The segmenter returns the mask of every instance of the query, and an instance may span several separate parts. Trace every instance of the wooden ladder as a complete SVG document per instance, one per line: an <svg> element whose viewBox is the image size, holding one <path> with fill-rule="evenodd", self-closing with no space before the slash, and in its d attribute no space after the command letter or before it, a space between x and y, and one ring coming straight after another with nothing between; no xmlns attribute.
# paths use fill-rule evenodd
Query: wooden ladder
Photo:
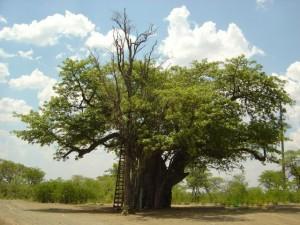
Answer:
<svg viewBox="0 0 300 225"><path fill-rule="evenodd" d="M118 209L116 210L121 210L123 206L124 198L124 185L125 187L124 181L125 163L125 153L123 149L121 147L119 159L117 176L115 190L114 200L113 204L113 208Z"/></svg>

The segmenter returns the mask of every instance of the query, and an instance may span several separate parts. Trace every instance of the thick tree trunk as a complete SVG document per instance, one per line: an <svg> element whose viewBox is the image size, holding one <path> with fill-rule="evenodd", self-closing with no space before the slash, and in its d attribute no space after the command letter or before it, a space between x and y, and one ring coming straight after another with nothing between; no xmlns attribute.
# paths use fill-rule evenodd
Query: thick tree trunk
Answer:
<svg viewBox="0 0 300 225"><path fill-rule="evenodd" d="M174 156L167 168L165 162L161 156L161 152L154 152L144 160L143 170L139 174L139 179L138 191L135 200L135 209L152 209L167 208L171 207L172 193L172 187L184 179L188 174L183 172L187 162L187 154L179 150Z"/></svg>
<svg viewBox="0 0 300 225"><path fill-rule="evenodd" d="M131 158L127 155L129 154L125 151L126 152L125 156L125 160L124 177L124 201L123 210L127 211L133 208L132 203L132 193L131 176L132 165Z"/></svg>

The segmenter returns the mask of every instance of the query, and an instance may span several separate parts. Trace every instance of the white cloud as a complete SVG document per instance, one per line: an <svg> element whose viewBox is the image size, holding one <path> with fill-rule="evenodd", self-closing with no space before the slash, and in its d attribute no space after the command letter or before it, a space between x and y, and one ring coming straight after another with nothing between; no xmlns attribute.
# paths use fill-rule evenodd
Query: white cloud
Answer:
<svg viewBox="0 0 300 225"><path fill-rule="evenodd" d="M259 8L264 8L268 5L273 3L273 0L256 0L256 3Z"/></svg>
<svg viewBox="0 0 300 225"><path fill-rule="evenodd" d="M12 79L9 80L9 85L14 88L23 89L42 89L46 87L48 83L53 81L54 79L47 76L42 73L39 69L35 69L30 75L23 75L18 78Z"/></svg>
<svg viewBox="0 0 300 225"><path fill-rule="evenodd" d="M13 54L7 53L4 49L0 48L0 58L4 58L2 59L6 58L10 58L16 56Z"/></svg>
<svg viewBox="0 0 300 225"><path fill-rule="evenodd" d="M162 42L159 48L160 52L168 59L170 64L189 65L194 60L200 60L206 58L209 60L221 60L243 54L249 57L259 54L261 55L265 53L256 46L252 46L245 37L240 28L234 23L229 24L227 30L218 30L215 23L211 21L207 21L201 25L192 26L190 21L188 19L190 13L186 7L182 5L182 7L173 9L166 19L169 23L168 28L168 35Z"/></svg>
<svg viewBox="0 0 300 225"><path fill-rule="evenodd" d="M55 86L56 80L52 79L54 80L52 80L42 89L38 92L38 96L37 96L39 101L39 105L42 105L45 101L49 101L52 96L55 96L55 93L53 89L54 84Z"/></svg>
<svg viewBox="0 0 300 225"><path fill-rule="evenodd" d="M120 30L111 30L104 34L100 33L95 31L91 32L90 36L88 38L85 43L85 46L90 49L100 49L106 51L111 52L115 51L114 42L114 33L117 32L124 40L124 33ZM136 37L134 35L130 35L131 40L134 41Z"/></svg>
<svg viewBox="0 0 300 225"><path fill-rule="evenodd" d="M86 47L90 48L94 48L103 49L111 51L113 50L113 40L114 42L113 35L114 30L111 30L105 35L95 31L91 32L90 36L88 38L85 43Z"/></svg>
<svg viewBox="0 0 300 225"><path fill-rule="evenodd" d="M42 105L44 101L48 101L54 94L53 87L56 82L56 80L46 75L38 69L36 69L29 75L23 75L18 78L12 79L9 80L9 86L13 88L20 89L31 89L38 90L38 94L37 96L39 100L40 105Z"/></svg>
<svg viewBox="0 0 300 225"><path fill-rule="evenodd" d="M0 122L8 122L17 121L17 119L12 116L13 111L14 112L21 113L28 113L31 109L31 108L24 100L8 98L6 97L0 99Z"/></svg>
<svg viewBox="0 0 300 225"><path fill-rule="evenodd" d="M57 54L55 58L57 59L61 59L65 57L65 53L62 52L62 53Z"/></svg>
<svg viewBox="0 0 300 225"><path fill-rule="evenodd" d="M39 21L34 20L29 24L15 24L11 27L4 27L0 32L0 40L11 40L41 46L55 45L61 37L84 37L88 35L88 33L94 30L95 26L88 18L81 14L74 14L68 11L66 11L64 15L60 14L55 14Z"/></svg>
<svg viewBox="0 0 300 225"><path fill-rule="evenodd" d="M20 51L22 50L18 51L18 56L20 56L20 57L28 59L33 60L33 50L31 49L27 51Z"/></svg>
<svg viewBox="0 0 300 225"><path fill-rule="evenodd" d="M300 107L300 73L300 61L298 61L293 63L287 68L287 69L286 73L284 75L280 75L275 73L272 74L275 76L277 76L283 80L287 81L286 82L285 87L286 90L296 102L296 106L298 106Z"/></svg>
<svg viewBox="0 0 300 225"><path fill-rule="evenodd" d="M6 78L10 75L9 70L7 64L1 63L0 64L0 83L2 83L6 82Z"/></svg>
<svg viewBox="0 0 300 225"><path fill-rule="evenodd" d="M290 134L288 135L291 140L287 142L287 148L292 149L296 149L300 148L300 122L299 124L300 118L300 61L296 61L290 65L284 75L280 75L275 73L271 74L274 76L278 76L281 79L286 81L285 88L285 89L291 97L295 101L295 105L287 108L287 121L291 128Z"/></svg>
<svg viewBox="0 0 300 225"><path fill-rule="evenodd" d="M16 54L12 54L5 51L4 49L0 48L0 58L4 59L6 58L10 58L18 56L22 58L28 59L31 60L35 60L33 59L37 60L41 58L41 56L35 57L33 57L34 52L33 51L32 49L28 50L29 51L25 51L19 50Z"/></svg>
<svg viewBox="0 0 300 225"><path fill-rule="evenodd" d="M6 24L7 22L6 18L0 15L0 23Z"/></svg>
<svg viewBox="0 0 300 225"><path fill-rule="evenodd" d="M290 141L287 141L286 145L286 149L289 150L295 150L300 149L300 127L297 127L299 128L289 134L288 136L289 136Z"/></svg>

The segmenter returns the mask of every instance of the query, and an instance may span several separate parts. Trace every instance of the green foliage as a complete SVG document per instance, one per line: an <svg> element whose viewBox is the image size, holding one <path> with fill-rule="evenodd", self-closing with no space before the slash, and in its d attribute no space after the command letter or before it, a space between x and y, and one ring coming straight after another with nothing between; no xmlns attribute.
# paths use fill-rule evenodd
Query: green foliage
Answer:
<svg viewBox="0 0 300 225"><path fill-rule="evenodd" d="M44 145L54 144L57 148L55 154L56 159L67 159L71 153L76 153L76 158L80 158L101 146L117 154L122 147L127 157L125 171L125 205L134 204L136 196L143 187L136 181L141 180L139 176L145 168L147 157L156 154L162 158L167 157L173 164L166 172L169 185L173 186L185 177L184 170L188 165L195 163L205 167L210 166L226 169L237 166L249 157L262 161L268 160L275 161L279 151L274 147L280 141L281 125L278 115L279 108L292 104L292 101L284 89L284 82L273 76L269 76L262 70L262 66L242 55L222 62L210 62L206 60L192 63L190 67L181 67L177 66L166 69L158 68L156 62L151 59L152 49L141 58L139 53L145 47L150 37L155 33L151 25L145 32L132 36L133 27L124 10L124 14L117 14L113 17L116 27L114 31L114 53L111 61L103 64L93 55L81 60L66 59L61 66L59 81L55 87L56 94L38 110L25 115L17 115L26 125L26 130L14 131L18 137L30 143ZM236 186L232 191L242 191ZM171 160L180 156L180 160Z"/></svg>
<svg viewBox="0 0 300 225"><path fill-rule="evenodd" d="M36 184L41 183L45 175L45 173L39 169L35 168L27 167L21 164L18 164L10 161L4 160L0 160L0 183L4 183L11 184L13 183L18 184L27 184L31 185L32 184Z"/></svg>
<svg viewBox="0 0 300 225"><path fill-rule="evenodd" d="M266 202L265 197L266 199L264 191L259 187L252 187L247 189L246 202L247 205L262 205Z"/></svg>
<svg viewBox="0 0 300 225"><path fill-rule="evenodd" d="M185 186L181 184L178 184L174 186L172 190L172 203L175 204L187 204L191 202L192 201L192 197L191 193L187 192L187 190Z"/></svg>
<svg viewBox="0 0 300 225"><path fill-rule="evenodd" d="M39 169L24 166L24 165L5 160L0 160L0 197L5 198L31 198L33 194L33 186L38 184L42 182L44 178L45 173Z"/></svg>
<svg viewBox="0 0 300 225"><path fill-rule="evenodd" d="M277 171L267 170L260 175L259 180L260 184L265 188L268 190L283 190L284 188L283 180L283 176L281 171Z"/></svg>
<svg viewBox="0 0 300 225"><path fill-rule="evenodd" d="M39 112L32 111L26 115L17 115L27 125L28 129L15 132L17 136L29 142L44 145L56 143L58 147L56 154L57 159L66 158L72 152L78 152L78 158L92 151L99 145L103 145L110 150L117 150L120 146L120 127L124 127L127 121L131 120L134 144L143 153L155 151L166 152L176 149L184 149L193 159L197 158L200 163L213 164L228 166L232 165L249 155L260 160L269 159L273 160L278 152L273 146L279 141L280 131L280 125L277 116L280 104L285 105L293 103L283 88L283 82L276 78L265 74L260 65L242 56L221 62L195 62L188 68L176 66L166 70L161 70L150 63L145 76L141 62L135 60L132 67L130 98L128 96L128 80L121 76L120 72L113 72L117 65L110 63L101 65L92 57L79 61L65 60L61 68L60 81L55 88L57 95L43 105ZM117 131L109 136L113 129Z"/></svg>
<svg viewBox="0 0 300 225"><path fill-rule="evenodd" d="M103 176L97 177L97 182L98 182L100 187L97 191L97 198L95 199L99 199L100 202L112 202L114 195L114 191L115 187L116 177L114 176L109 175L105 175Z"/></svg>
<svg viewBox="0 0 300 225"><path fill-rule="evenodd" d="M247 196L248 194L247 189L248 185L245 181L245 179L244 175L235 175L232 180L228 182L226 189L226 202L227 204L231 204L234 206L239 206L243 204L247 203Z"/></svg>
<svg viewBox="0 0 300 225"><path fill-rule="evenodd" d="M176 186L173 190L173 196L174 196L172 200L173 204L191 204L189 203L211 204L211 203L224 205L229 206L237 207L244 206L261 206L267 204L297 203L300 203L300 192L292 189L288 189L284 190L276 188L264 189L260 187L248 187L243 174L234 176L232 180L229 180L225 185L223 180L222 183L223 185L216 189L211 188L209 192L203 192L197 199L193 198L193 194L189 186L184 184ZM264 176L272 172L277 173L277 171L269 171L271 172L261 174ZM209 180L213 180L215 179L219 180L218 177L210 177Z"/></svg>
<svg viewBox="0 0 300 225"><path fill-rule="evenodd" d="M213 177L211 173L205 168L201 167L193 166L188 169L189 174L186 179L186 184L187 188L191 190L192 192L193 201L197 201L202 194L205 193L210 197L213 192L216 192L221 190L224 183L223 179L219 177Z"/></svg>
<svg viewBox="0 0 300 225"><path fill-rule="evenodd" d="M75 176L70 180L62 180L60 179L44 182L37 186L35 190L35 200L42 202L49 202L70 203L79 204L77 203L96 202L109 203L113 201L114 187L114 179L110 176L105 175L105 176L96 178L98 180L87 178L80 176Z"/></svg>
<svg viewBox="0 0 300 225"><path fill-rule="evenodd" d="M43 182L44 172L39 169L27 167L21 164L17 164L13 162L4 160L0 160L0 198L19 199L29 199L44 202L76 203L95 202L99 202L108 203L112 202L113 198L115 183L115 177L112 175L107 175L101 176L96 179L87 178L80 176L73 176L71 180L66 180L58 179Z"/></svg>
<svg viewBox="0 0 300 225"><path fill-rule="evenodd" d="M256 187L248 187L244 175L235 175L231 181L225 182L221 177L213 177L211 173L205 170L194 168L189 175L186 182L182 182L174 186L172 190L172 204L182 204L199 203L208 204L212 203L238 207L244 205L255 205L289 203L300 203L300 191L292 188L286 190L282 190L280 172L276 171L266 171L261 174L260 181L264 188ZM2 172L6 170L5 174L1 173L2 179L0 183L0 198L21 199L30 199L45 203L53 202L64 203L71 203L76 204L90 202L111 203L113 199L115 183L115 175L116 165L108 171L107 175L100 176L95 179L88 178L76 175L69 180L55 179L57 180L44 181L39 183L31 181L36 181L35 176L30 176L29 180L24 178L13 179L9 179L9 174L13 174L17 177L22 177L16 171L22 172L21 175L25 174L24 171L28 167L8 161L1 160L0 166ZM192 188L198 188L201 192L197 198L193 195ZM19 170L14 169L19 167ZM29 168L30 171L34 168Z"/></svg>
<svg viewBox="0 0 300 225"><path fill-rule="evenodd" d="M295 186L295 189L300 190L300 150L293 151L291 150L285 153L285 165L288 170L289 174L289 178L292 178L292 185Z"/></svg>

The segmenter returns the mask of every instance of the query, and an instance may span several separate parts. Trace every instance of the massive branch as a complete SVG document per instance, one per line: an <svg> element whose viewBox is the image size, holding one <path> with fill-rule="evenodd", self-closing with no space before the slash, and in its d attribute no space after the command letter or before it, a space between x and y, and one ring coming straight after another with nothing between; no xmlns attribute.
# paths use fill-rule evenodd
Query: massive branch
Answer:
<svg viewBox="0 0 300 225"><path fill-rule="evenodd" d="M99 139L94 141L94 142L89 145L89 147L85 148L79 148L75 146L66 146L71 149L63 155L62 158L64 159L70 154L73 152L74 152L78 153L77 157L81 158L82 157L86 154L92 151L100 145L108 146L107 142L111 140L119 137L119 132L113 132Z"/></svg>

